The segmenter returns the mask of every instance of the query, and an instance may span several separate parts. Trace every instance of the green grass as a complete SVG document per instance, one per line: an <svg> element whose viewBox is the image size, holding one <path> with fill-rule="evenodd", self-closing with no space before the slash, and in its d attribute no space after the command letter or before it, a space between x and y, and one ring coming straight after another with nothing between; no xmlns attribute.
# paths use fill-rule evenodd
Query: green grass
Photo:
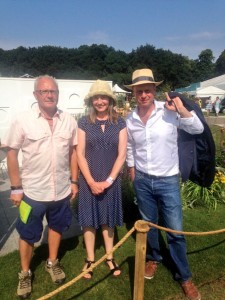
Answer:
<svg viewBox="0 0 225 300"><path fill-rule="evenodd" d="M76 283L50 299L59 300L87 300L91 299L96 300L131 300L133 296L135 249L135 233L115 252L115 257L122 269L122 275L116 279L109 275L109 271L105 264L103 263L95 269L93 279L88 281L82 279ZM202 299L213 300L225 300L225 234L217 234L206 236L186 236L187 241L188 257L194 281L199 288L202 295ZM145 280L144 300L180 300L184 298L179 285L173 279L171 271L169 269L169 259L165 259L158 269L155 277L151 280ZM198 208L184 211L184 231L208 231L225 228L225 205L220 204L215 211L210 211L205 208ZM67 282L79 275L84 265L85 253L82 235L71 239L63 240L61 244L59 256L64 267L67 277ZM16 292L18 278L17 274L20 269L20 262L18 250L3 257L0 257L0 299L5 300L10 300L17 299ZM47 245L43 245L35 249L33 258L31 268L35 275L33 286L33 290L30 300L37 299L49 293L57 288L51 281L48 274L44 271L44 266L48 253ZM132 191L129 186L123 185L124 189L124 193L127 197L123 197L125 205L125 223L133 216L137 217L137 212L136 208L130 201L134 196ZM225 133L220 131L219 126L212 126L212 132L219 151L221 143L225 140ZM96 260L104 255L104 249L100 232L97 236L96 247ZM121 239L133 225L126 223L123 227L117 228L115 242ZM164 241L164 232L162 235L162 251L167 258L167 252Z"/></svg>
<svg viewBox="0 0 225 300"><path fill-rule="evenodd" d="M134 275L135 233L115 252L115 257L122 269L122 275L116 279L109 275L109 271L104 262L95 269L93 279L88 281L82 279L50 299L69 300L75 299L84 300L94 299L92 300L109 300L113 299L118 300L131 300L133 291ZM218 235L200 236L187 236L187 240L188 258L193 275L193 279L199 288L202 294L202 299L213 300L225 299L225 239L224 234L216 234ZM145 280L145 295L144 299L159 300L180 300L184 298L179 285L173 280L171 271L168 269L169 259L166 259L159 267L154 279L150 280ZM225 228L225 205L219 205L216 211L209 211L202 208L198 208L184 211L184 229L187 231L207 231ZM79 275L84 265L85 253L82 236L62 241L59 255L67 276L67 282ZM17 273L20 269L19 260L19 253L16 251L0 258L0 295L2 300L11 300L16 299ZM34 272L35 277L33 284L33 292L30 299L37 299L54 290L56 287L51 281L48 274L44 271L44 266L47 255L47 245L43 245L35 249L31 267ZM98 232L96 246L96 260L100 258L104 253L102 242L101 234ZM116 242L124 236L133 224L125 225L117 229L116 234ZM167 252L164 243L162 243L162 251L166 257Z"/></svg>

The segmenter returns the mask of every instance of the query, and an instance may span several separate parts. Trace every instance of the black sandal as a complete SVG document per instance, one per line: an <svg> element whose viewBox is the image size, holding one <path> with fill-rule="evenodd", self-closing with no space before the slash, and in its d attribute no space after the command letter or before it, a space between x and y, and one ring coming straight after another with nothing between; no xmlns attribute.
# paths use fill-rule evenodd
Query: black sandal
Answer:
<svg viewBox="0 0 225 300"><path fill-rule="evenodd" d="M114 268L112 269L110 269L111 274L115 277L117 277L121 275L121 270L117 264L115 262L114 258L110 259L106 259L106 261L105 261L108 267L110 268L108 262L111 262L112 263ZM120 271L120 272L117 276L115 273L116 271Z"/></svg>
<svg viewBox="0 0 225 300"><path fill-rule="evenodd" d="M96 262L94 261L92 261L85 259L85 263L87 264L85 268L86 269L81 270L84 271L89 268L92 267L90 266ZM83 278L87 280L92 279L93 273L93 271L90 271L86 273L83 277ZM85 277L86 274L89 274L91 276L89 278Z"/></svg>

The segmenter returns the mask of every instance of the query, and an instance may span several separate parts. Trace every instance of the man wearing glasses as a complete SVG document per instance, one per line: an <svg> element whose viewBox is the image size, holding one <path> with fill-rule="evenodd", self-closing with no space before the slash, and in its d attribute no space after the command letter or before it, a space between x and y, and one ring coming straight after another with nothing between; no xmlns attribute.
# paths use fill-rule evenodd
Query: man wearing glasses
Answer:
<svg viewBox="0 0 225 300"><path fill-rule="evenodd" d="M65 279L65 274L61 267L58 258L58 251L60 244L62 233L68 229L71 223L72 217L72 213L70 207L70 200L74 198L78 191L77 181L78 171L76 155L77 133L77 125L75 119L68 113L62 111L57 108L58 98L59 94L57 82L52 76L45 75L38 77L35 81L33 94L39 104L35 109L19 114L13 121L4 141L8 148L7 160L9 177L11 184L11 191L10 198L14 204L19 207L20 215L18 219L16 228L20 236L19 243L19 247L21 262L21 269L17 291L18 296L25 299L31 294L31 287L32 275L30 267L34 244L40 240L43 230L42 220L45 215L48 223L48 240L49 256L45 265L45 269L50 275L53 282L57 284L63 283ZM22 166L21 171L19 168L18 155L19 150L22 150Z"/></svg>

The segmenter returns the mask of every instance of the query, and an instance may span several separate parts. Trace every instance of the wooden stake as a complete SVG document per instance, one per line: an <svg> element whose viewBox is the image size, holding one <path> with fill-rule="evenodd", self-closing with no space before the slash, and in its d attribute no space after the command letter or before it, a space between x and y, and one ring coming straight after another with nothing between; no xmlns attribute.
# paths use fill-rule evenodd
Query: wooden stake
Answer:
<svg viewBox="0 0 225 300"><path fill-rule="evenodd" d="M149 230L149 226L146 221L142 221L140 220L135 223L135 229L137 230L136 237L136 245L135 264L135 268L134 287L133 300L143 300L144 298L144 281L145 265L146 251L147 233Z"/></svg>

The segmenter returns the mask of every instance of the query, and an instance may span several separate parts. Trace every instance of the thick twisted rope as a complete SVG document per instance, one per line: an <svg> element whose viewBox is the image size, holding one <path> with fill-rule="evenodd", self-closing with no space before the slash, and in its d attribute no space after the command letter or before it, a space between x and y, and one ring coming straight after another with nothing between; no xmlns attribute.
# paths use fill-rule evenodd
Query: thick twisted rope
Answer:
<svg viewBox="0 0 225 300"><path fill-rule="evenodd" d="M42 297L37 299L38 300L45 300L50 298L67 288L69 287L79 280L87 273L96 267L106 259L108 255L112 253L124 243L127 239L135 230L135 229L133 226L124 237L115 245L111 251L103 256L97 261L93 264L92 263L91 267L85 270L76 277L70 281L63 285L58 288L52 292L49 293Z"/></svg>
<svg viewBox="0 0 225 300"><path fill-rule="evenodd" d="M180 231L174 230L157 225L153 223L144 221L145 222L151 227L154 227L160 230L177 234L187 235L192 236L190 235L200 236L211 235L223 233L225 232L225 229L216 230L212 231L202 232L192 232Z"/></svg>
<svg viewBox="0 0 225 300"><path fill-rule="evenodd" d="M157 228L157 229L176 234L189 235L201 236L217 234L224 233L225 229L203 232L189 232L173 230L169 228L167 228L157 225L153 223L142 220L138 220L140 221L135 222L134 227L132 227L122 239L113 247L112 251L111 251L103 256L97 261L89 268L85 270L72 280L61 286L52 292L49 293L42 297L37 299L38 300L45 300L50 298L69 287L82 278L87 273L95 268L106 259L108 255L112 253L122 245L135 230L139 232L145 233L151 229L151 227Z"/></svg>

